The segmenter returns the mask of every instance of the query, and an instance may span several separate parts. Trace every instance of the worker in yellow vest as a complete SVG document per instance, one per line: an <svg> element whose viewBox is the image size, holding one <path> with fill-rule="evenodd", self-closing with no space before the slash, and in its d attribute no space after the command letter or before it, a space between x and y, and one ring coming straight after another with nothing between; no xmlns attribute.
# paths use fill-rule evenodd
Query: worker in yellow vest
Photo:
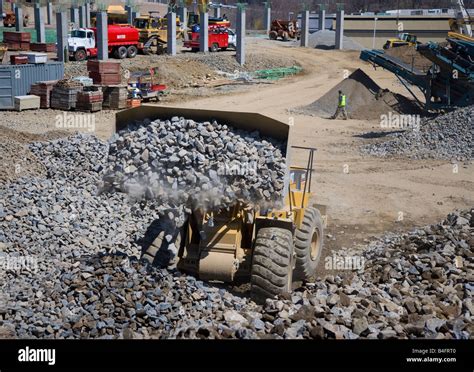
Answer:
<svg viewBox="0 0 474 372"><path fill-rule="evenodd" d="M348 116L346 108L347 102L347 98L345 94L340 90L338 93L339 93L338 100L338 106L336 112L332 118L337 120L342 114L343 119L346 120L348 119Z"/></svg>

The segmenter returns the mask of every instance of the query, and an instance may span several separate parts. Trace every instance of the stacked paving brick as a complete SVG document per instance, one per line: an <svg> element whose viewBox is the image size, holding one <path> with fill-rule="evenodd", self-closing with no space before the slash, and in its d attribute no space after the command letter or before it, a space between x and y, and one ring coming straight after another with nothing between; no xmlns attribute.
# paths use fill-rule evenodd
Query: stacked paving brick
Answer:
<svg viewBox="0 0 474 372"><path fill-rule="evenodd" d="M103 94L104 99L103 103L103 107L114 109L123 109L127 107L128 90L126 85L113 85L104 87Z"/></svg>
<svg viewBox="0 0 474 372"><path fill-rule="evenodd" d="M27 56L11 55L10 58L10 62L13 66L14 65L28 64L28 58Z"/></svg>
<svg viewBox="0 0 474 372"><path fill-rule="evenodd" d="M83 87L81 83L72 80L62 79L53 87L51 95L51 108L65 110L71 110L76 108L77 96L78 92L82 91Z"/></svg>
<svg viewBox="0 0 474 372"><path fill-rule="evenodd" d="M40 107L44 109L46 108L50 108L51 104L51 95L54 85L58 82L55 80L50 81L41 81L36 83L32 85L30 90L30 94L35 95L40 97Z"/></svg>
<svg viewBox="0 0 474 372"><path fill-rule="evenodd" d="M107 85L114 85L121 84L120 63L116 62L92 60L87 62L87 68L89 73L89 77L93 79L94 84Z"/></svg>
<svg viewBox="0 0 474 372"><path fill-rule="evenodd" d="M85 111L94 112L102 110L103 94L101 87L95 86L86 87L84 91L78 93L77 98L76 109L81 111Z"/></svg>
<svg viewBox="0 0 474 372"><path fill-rule="evenodd" d="M23 32L3 31L3 41L6 45L10 51L16 51L20 50L22 51L26 51L30 50L31 34L28 32Z"/></svg>
<svg viewBox="0 0 474 372"><path fill-rule="evenodd" d="M31 51L42 52L48 53L49 52L53 53L56 52L56 45L53 43L31 43L30 46Z"/></svg>

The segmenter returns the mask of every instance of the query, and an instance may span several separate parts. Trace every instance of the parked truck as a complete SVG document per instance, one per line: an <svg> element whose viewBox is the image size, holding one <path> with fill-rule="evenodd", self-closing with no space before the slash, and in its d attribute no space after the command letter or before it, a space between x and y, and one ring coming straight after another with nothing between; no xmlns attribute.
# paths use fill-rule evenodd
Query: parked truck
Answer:
<svg viewBox="0 0 474 372"><path fill-rule="evenodd" d="M126 25L108 25L108 44L109 54L110 54L119 59L128 58L133 58L137 55L139 44L139 33L136 28ZM90 57L96 57L98 53L97 42L97 28L80 28L72 31L71 35L68 39L68 47L70 56L77 61L82 61Z"/></svg>
<svg viewBox="0 0 474 372"><path fill-rule="evenodd" d="M229 29L220 27L209 26L208 39L209 51L216 52L220 50L225 51L229 46L235 48L236 42L234 38L235 35L230 35ZM200 32L191 32L188 40L184 42L184 47L190 48L195 52L199 51L200 47ZM229 45L231 39L234 44Z"/></svg>

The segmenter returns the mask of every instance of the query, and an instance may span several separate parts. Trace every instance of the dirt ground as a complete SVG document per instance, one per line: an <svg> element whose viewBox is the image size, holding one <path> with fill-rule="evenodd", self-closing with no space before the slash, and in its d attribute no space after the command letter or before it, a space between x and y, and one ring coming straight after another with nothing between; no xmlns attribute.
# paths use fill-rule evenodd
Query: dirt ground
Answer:
<svg viewBox="0 0 474 372"><path fill-rule="evenodd" d="M327 206L328 220L326 254L332 249L363 242L386 231L405 230L413 227L434 223L456 208L464 208L474 205L474 165L469 163L454 164L444 161L396 159L385 159L363 156L359 151L359 146L382 139L388 130L381 129L378 121L350 120L346 121L332 120L292 113L292 109L311 103L323 95L355 69L362 68L380 87L409 96L391 73L372 67L360 60L358 52L305 49L284 43L255 38L250 38L248 48L249 54L265 53L265 58L294 59L304 68L305 73L270 84L243 85L229 89L225 89L208 86L200 96L181 94L170 95L160 104L179 107L256 112L287 122L295 122L290 143L294 145L316 147L315 170L312 187L315 202ZM15 121L18 128L33 131L32 126L22 127L22 123L39 121L38 130L55 129L52 118L59 113L53 110L44 110L39 116L32 112L15 113L0 112L0 122L10 128ZM96 134L105 140L112 134L114 116L110 111L96 114ZM307 154L296 150L292 155L292 165L303 165ZM455 164L459 170L456 174L453 170Z"/></svg>

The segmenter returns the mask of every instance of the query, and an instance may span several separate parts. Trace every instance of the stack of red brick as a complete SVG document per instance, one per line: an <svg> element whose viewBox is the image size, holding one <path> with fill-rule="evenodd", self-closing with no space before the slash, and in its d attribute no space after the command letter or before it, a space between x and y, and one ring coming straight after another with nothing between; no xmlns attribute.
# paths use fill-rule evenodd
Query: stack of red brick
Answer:
<svg viewBox="0 0 474 372"><path fill-rule="evenodd" d="M91 60L87 62L87 68L89 73L89 77L93 79L94 84L105 85L116 85L121 83L120 63L116 62L106 61Z"/></svg>
<svg viewBox="0 0 474 372"><path fill-rule="evenodd" d="M3 41L11 51L16 50L26 51L30 50L31 35L29 32L25 32L3 31Z"/></svg>
<svg viewBox="0 0 474 372"><path fill-rule="evenodd" d="M36 83L31 86L30 93L31 95L35 95L40 97L40 107L43 108L50 108L51 100L51 93L53 89L54 85L58 82L55 80L51 80L53 81L41 81Z"/></svg>
<svg viewBox="0 0 474 372"><path fill-rule="evenodd" d="M28 58L27 56L11 55L10 58L10 62L13 66L14 65L28 64Z"/></svg>
<svg viewBox="0 0 474 372"><path fill-rule="evenodd" d="M47 53L49 52L53 53L56 52L56 45L53 43L31 43L30 46L31 51L39 52L43 52Z"/></svg>
<svg viewBox="0 0 474 372"><path fill-rule="evenodd" d="M86 90L78 93L77 98L76 109L81 111L85 111L94 112L102 110L103 94L101 88L102 87L92 86L90 87L86 87Z"/></svg>

